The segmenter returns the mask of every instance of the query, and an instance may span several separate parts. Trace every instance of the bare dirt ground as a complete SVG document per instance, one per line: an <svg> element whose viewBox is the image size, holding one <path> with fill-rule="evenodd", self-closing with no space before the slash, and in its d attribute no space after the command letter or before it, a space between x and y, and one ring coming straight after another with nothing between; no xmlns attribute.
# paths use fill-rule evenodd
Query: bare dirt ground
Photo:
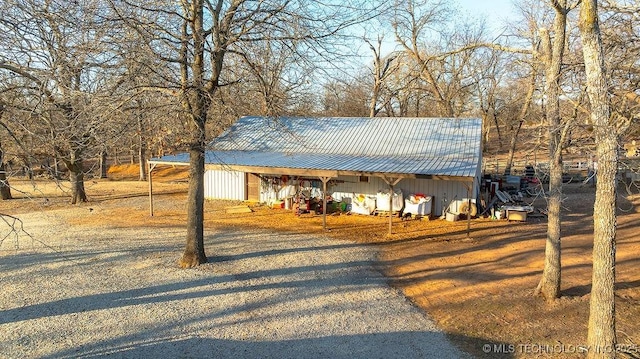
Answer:
<svg viewBox="0 0 640 359"><path fill-rule="evenodd" d="M583 357L580 349L586 342L591 269L594 188L569 183L565 188L566 195L563 225L563 297L551 304L531 295L542 273L546 222L544 218L531 218L524 223L482 219L472 220L469 238L466 222L450 222L435 220L394 221L394 235L387 236L387 218L341 215L328 217L329 236L354 242L375 244L379 252L377 266L394 286L398 287L418 306L428 313L460 348L478 357L494 358ZM79 224L100 226L105 223L116 223L123 229L140 226L182 226L185 218L184 206L186 199L184 179L168 173L168 182L155 181L154 191L165 200L175 202L175 207L156 210L155 217L149 217L145 182L93 180L88 187L91 202L80 205L90 211L92 207L101 206L98 214L76 218ZM616 300L618 341L623 349L622 357L640 358L640 236L638 232L640 216L640 196L627 194L621 190L619 196ZM224 208L241 203L223 201L206 201L205 227L209 229L233 228L264 229L307 235L323 234L321 216L295 216L290 212L251 204L252 214L227 214ZM36 209L64 208L67 198L50 196L43 190L39 196L0 203L0 212L11 213ZM131 202L107 200L132 194L140 196L138 200ZM13 182L17 188L24 184Z"/></svg>

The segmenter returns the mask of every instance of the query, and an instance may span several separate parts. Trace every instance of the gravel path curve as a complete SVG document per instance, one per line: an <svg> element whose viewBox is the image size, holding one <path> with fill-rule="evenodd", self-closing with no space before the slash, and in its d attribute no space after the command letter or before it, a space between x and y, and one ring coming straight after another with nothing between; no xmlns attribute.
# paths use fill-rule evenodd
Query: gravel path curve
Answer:
<svg viewBox="0 0 640 359"><path fill-rule="evenodd" d="M0 242L0 358L90 358L108 355L113 358L457 358L469 356L450 344L429 318L385 282L385 278L371 267L376 256L371 247L304 235L242 230L206 233L206 247L211 262L195 269L183 270L176 267L184 236L184 229L170 227L161 229L141 228L123 230L107 226L93 230L65 226L65 210L19 215L33 239L23 234L17 239L11 236Z"/></svg>

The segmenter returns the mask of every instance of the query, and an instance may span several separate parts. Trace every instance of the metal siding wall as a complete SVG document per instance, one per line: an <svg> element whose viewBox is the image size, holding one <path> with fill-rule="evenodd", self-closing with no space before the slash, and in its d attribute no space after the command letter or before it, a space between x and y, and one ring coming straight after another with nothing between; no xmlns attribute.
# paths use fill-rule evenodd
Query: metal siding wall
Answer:
<svg viewBox="0 0 640 359"><path fill-rule="evenodd" d="M394 187L401 189L405 198L412 194L420 193L434 197L434 205L433 214L439 217L443 212L443 208L447 207L452 200L467 198L467 188L464 182L440 180L416 179L403 179ZM341 176L336 179L343 182L331 186L328 190L337 200L347 197L351 198L356 194L365 194L375 197L379 189L387 189L388 185L379 177L369 177L369 182L359 182L359 177L351 176ZM268 202L268 196L261 189L260 202ZM471 198L477 198L474 194L472 189ZM478 185L476 180L474 186Z"/></svg>
<svg viewBox="0 0 640 359"><path fill-rule="evenodd" d="M459 199L467 198L467 188L464 182L454 181L419 179L403 179L394 187L402 189L404 199L413 194L420 193L434 197L434 215L439 216L454 198ZM338 180L343 180L345 183L339 183L329 189L336 199L344 197L353 197L354 194L363 194L375 196L379 189L387 189L388 185L379 177L369 177L370 182L366 183L358 182L358 177L339 177ZM472 190L471 197L475 198Z"/></svg>
<svg viewBox="0 0 640 359"><path fill-rule="evenodd" d="M343 197L347 197L352 198L356 194L367 194L375 197L379 189L383 189L388 188L388 185L378 177L369 177L369 182L359 182L359 177L353 176L341 176L336 179L339 181L345 181L342 183L338 183L330 187L328 190L335 197L339 199Z"/></svg>
<svg viewBox="0 0 640 359"><path fill-rule="evenodd" d="M483 160L482 150L478 148L478 160L476 164L476 169L474 179L473 177L472 195L471 197L476 199L480 204L481 198L480 187L481 187L483 175L483 170L482 166ZM480 206L478 206L478 210L481 210Z"/></svg>
<svg viewBox="0 0 640 359"><path fill-rule="evenodd" d="M207 170L205 173L205 199L246 200L246 177L244 172L217 170Z"/></svg>
<svg viewBox="0 0 640 359"><path fill-rule="evenodd" d="M405 194L405 197L414 193L420 193L434 197L434 215L438 216L443 213L443 209L447 207L452 200L457 199L467 198L467 188L464 182L441 180L415 179L404 179L395 186L401 188Z"/></svg>

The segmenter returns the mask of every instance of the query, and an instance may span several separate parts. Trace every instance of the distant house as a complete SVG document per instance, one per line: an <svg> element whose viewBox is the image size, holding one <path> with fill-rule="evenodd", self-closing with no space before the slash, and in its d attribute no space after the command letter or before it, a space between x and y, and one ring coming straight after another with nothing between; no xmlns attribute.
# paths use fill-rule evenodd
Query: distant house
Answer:
<svg viewBox="0 0 640 359"><path fill-rule="evenodd" d="M452 201L478 197L482 160L480 119L436 118L330 118L288 117L282 118L242 117L226 131L211 142L205 156L205 197L211 199L229 199L267 202L286 197L302 187L310 194L320 195L323 183L328 185L327 191L337 201L347 201L361 195L374 197L381 190L387 190L391 184L395 190L401 190L405 198L412 194L421 194L433 197L433 215L440 215ZM188 164L188 153L150 159L151 164Z"/></svg>

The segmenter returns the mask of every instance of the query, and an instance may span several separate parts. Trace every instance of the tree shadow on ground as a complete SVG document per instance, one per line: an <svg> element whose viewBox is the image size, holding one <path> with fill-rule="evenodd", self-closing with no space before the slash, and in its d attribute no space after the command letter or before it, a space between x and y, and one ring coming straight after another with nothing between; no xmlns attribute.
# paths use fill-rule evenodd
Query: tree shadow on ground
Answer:
<svg viewBox="0 0 640 359"><path fill-rule="evenodd" d="M592 285L590 283L585 285L573 286L574 287L567 288L562 291L562 295L571 296L583 296L591 293L591 289ZM615 289L616 291L624 289L639 288L640 286L640 280L634 280L636 281L631 281L615 282Z"/></svg>
<svg viewBox="0 0 640 359"><path fill-rule="evenodd" d="M386 279L372 268L373 257L356 249L365 245L321 241L313 245L307 240L280 234L261 238L251 245L234 240L237 233L217 233L210 241L219 240L212 248L220 253L213 261L181 276L181 280L164 283L145 283L134 288L118 289L107 285L92 293L79 292L71 297L45 297L36 303L11 307L0 312L0 325L16 328L29 321L48 327L45 334L31 333L16 339L9 349L18 355L32 346L44 345L43 340L60 339L55 331L64 330L64 320L84 323L99 312L107 309L112 317L134 314L135 320L122 332L109 333L110 329L119 331L124 324L116 323L95 323L96 327L77 328L80 333L86 330L97 333L88 340L82 339L76 345L62 344L37 356L43 358L90 358L107 355L116 358L152 357L157 358L197 357L226 358L454 358L466 357L447 342L445 334L432 331L421 313L413 324L406 325L401 321L388 327L350 325L332 321L330 313L354 312L348 319L368 323L406 318L405 323L415 317L406 313L420 313L403 300L388 302L394 308L382 314L375 309L381 306L381 293L370 298L369 289L386 286ZM154 308L178 305L202 298L208 302L207 309L182 317L153 317L153 322L147 322ZM260 327L271 321L278 321L284 317L294 321L299 330L287 335L266 332ZM24 260L26 265L55 263L60 259L50 253L43 253L41 258L35 253ZM113 258L115 268L135 261L137 254L125 252ZM252 270L237 270L240 261L262 259ZM83 273L99 281L100 274L75 267L74 278ZM307 306L307 299L331 295L324 304ZM307 259L322 251L331 251L323 263ZM284 261L280 255L299 252L295 262ZM230 296L236 299L227 305L216 305L220 298ZM102 256L103 250L94 250L88 255ZM156 277L166 272L152 269ZM166 250L152 245L153 252ZM271 263L270 267L260 267L259 263ZM73 332L67 332L68 339L73 341ZM477 338L474 343L487 341ZM167 273L178 269L166 269ZM261 337L255 333L262 330Z"/></svg>
<svg viewBox="0 0 640 359"><path fill-rule="evenodd" d="M312 338L267 341L218 339L197 337L185 338L161 338L133 341L129 338L121 338L112 342L100 343L80 348L57 352L42 359L65 358L90 358L106 356L113 358L180 358L184 357L197 358L301 358L361 359L378 358L392 359L455 358L471 358L472 356L466 353L442 348L438 343L445 340L442 333L426 331L422 332L399 332L327 336ZM469 342L478 343L480 353L486 353L486 358L513 358L519 348L505 343L495 343L479 338L457 338Z"/></svg>

